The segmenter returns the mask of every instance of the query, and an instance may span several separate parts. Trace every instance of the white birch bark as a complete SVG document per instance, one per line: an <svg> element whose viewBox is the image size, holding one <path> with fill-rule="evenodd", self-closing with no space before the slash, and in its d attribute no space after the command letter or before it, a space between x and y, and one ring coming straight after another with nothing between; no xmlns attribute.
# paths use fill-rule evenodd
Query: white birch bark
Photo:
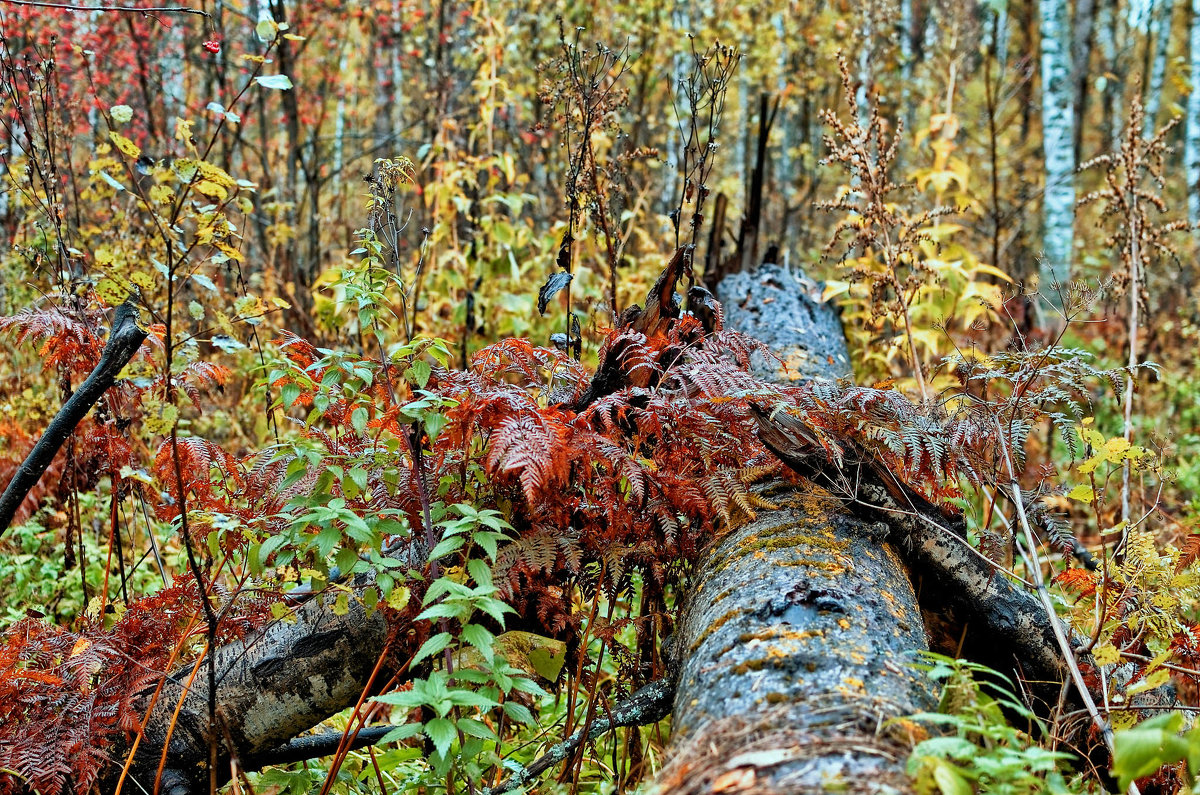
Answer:
<svg viewBox="0 0 1200 795"><path fill-rule="evenodd" d="M1196 228L1200 220L1200 0L1192 0L1192 13L1189 29L1190 89L1186 105L1186 124L1184 153L1187 185L1188 209L1188 220L1193 229L1193 233L1200 241L1200 229Z"/></svg>
<svg viewBox="0 0 1200 795"><path fill-rule="evenodd" d="M1157 130L1156 120L1161 102L1165 78L1166 65L1170 47L1171 22L1174 7L1173 0L1157 0L1152 13L1148 35L1154 49L1154 53L1146 98L1144 103L1146 118L1143 134L1147 139L1152 138Z"/></svg>
<svg viewBox="0 0 1200 795"><path fill-rule="evenodd" d="M793 179L791 154L792 138L792 126L787 109L782 106L778 109L779 119L776 125L780 136L779 166L775 173L774 185L778 191L784 209L783 216L785 223L788 215L786 209L791 202ZM776 92L779 97L784 96L791 72L789 38L784 14L778 13L772 18L779 46ZM790 240L786 226L779 230L780 239L784 241Z"/></svg>
<svg viewBox="0 0 1200 795"><path fill-rule="evenodd" d="M1043 198L1043 257L1039 269L1039 289L1043 296L1056 306L1062 306L1055 284L1065 284L1070 279L1075 208L1075 182L1073 89L1070 78L1070 57L1069 46L1071 38L1066 0L1039 0L1041 45L1042 116L1045 187Z"/></svg>
<svg viewBox="0 0 1200 795"><path fill-rule="evenodd" d="M335 115L335 126L333 150L333 166L332 183L335 200L340 199L342 183L342 172L344 165L344 140L346 116L346 99L345 95L346 87L342 86L338 90L338 98ZM348 47L343 45L339 61L339 74L348 75Z"/></svg>

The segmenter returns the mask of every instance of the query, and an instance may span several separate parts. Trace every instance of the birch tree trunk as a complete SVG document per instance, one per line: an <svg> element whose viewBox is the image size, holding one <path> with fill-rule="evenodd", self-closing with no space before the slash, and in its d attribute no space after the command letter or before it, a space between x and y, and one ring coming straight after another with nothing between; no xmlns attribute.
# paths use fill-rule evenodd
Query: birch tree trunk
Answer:
<svg viewBox="0 0 1200 795"><path fill-rule="evenodd" d="M1185 160L1187 192L1188 221L1193 230L1193 234L1200 242L1200 230L1197 226L1200 222L1200 0L1192 0L1189 33L1190 90L1187 98L1186 109L1186 123L1184 152Z"/></svg>
<svg viewBox="0 0 1200 795"><path fill-rule="evenodd" d="M1076 163L1082 160L1082 141L1089 95L1090 74L1088 68L1094 37L1096 0L1077 0L1073 30L1072 53L1072 77L1074 88L1074 100L1075 123L1073 153Z"/></svg>
<svg viewBox="0 0 1200 795"><path fill-rule="evenodd" d="M1073 229L1075 210L1075 183L1073 88L1071 84L1069 43L1071 39L1067 0L1039 0L1041 47L1042 117L1045 187L1043 198L1043 256L1039 269L1039 289L1044 298L1061 309L1061 301L1054 286L1066 284L1070 277L1073 243Z"/></svg>
<svg viewBox="0 0 1200 795"><path fill-rule="evenodd" d="M1172 26L1173 0L1158 0L1153 10L1148 33L1148 46L1153 47L1153 56L1144 104L1145 112L1145 126L1142 134L1148 139L1152 138L1157 130L1156 120L1161 103L1165 77L1166 65L1170 47L1170 35Z"/></svg>

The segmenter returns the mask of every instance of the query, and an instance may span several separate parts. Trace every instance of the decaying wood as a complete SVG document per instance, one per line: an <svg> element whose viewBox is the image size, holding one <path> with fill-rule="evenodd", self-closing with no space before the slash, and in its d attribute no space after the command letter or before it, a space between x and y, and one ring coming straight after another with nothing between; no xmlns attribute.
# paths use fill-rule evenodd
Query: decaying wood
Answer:
<svg viewBox="0 0 1200 795"><path fill-rule="evenodd" d="M1051 621L1034 595L1014 584L1008 576L968 545L963 518L935 506L884 468L872 464L870 457L849 448L841 467L830 461L799 419L783 413L773 414L757 409L760 439L794 470L838 495L847 511L864 521L885 523L889 528L887 536L919 584L923 612L962 629L962 650L950 650L1000 670L1016 668L1026 680L1046 684L1045 698L1054 698L1067 671L1057 648ZM1084 648L1086 640L1075 633L1073 646Z"/></svg>
<svg viewBox="0 0 1200 795"><path fill-rule="evenodd" d="M779 483L762 495L779 505L728 534L705 555L679 624L672 651L678 657L680 670L672 735L673 757L657 783L662 793L746 792L767 793L820 792L826 787L859 793L895 792L905 785L906 734L889 720L934 706L930 685L909 663L927 646L918 605L905 569L893 548L884 542L887 527L865 523L845 513L837 500L815 488L807 491Z"/></svg>

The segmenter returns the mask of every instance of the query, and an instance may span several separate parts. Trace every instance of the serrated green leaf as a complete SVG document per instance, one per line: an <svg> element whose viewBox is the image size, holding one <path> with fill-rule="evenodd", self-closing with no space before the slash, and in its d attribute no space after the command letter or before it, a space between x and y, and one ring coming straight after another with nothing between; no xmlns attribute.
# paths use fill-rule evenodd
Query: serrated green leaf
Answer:
<svg viewBox="0 0 1200 795"><path fill-rule="evenodd" d="M453 636L448 632L441 632L429 638L422 645L413 659L411 664L415 665L418 662L428 657L434 656L440 653L450 645L453 641Z"/></svg>
<svg viewBox="0 0 1200 795"><path fill-rule="evenodd" d="M424 733L434 745L439 755L446 756L449 750L457 736L457 731L453 722L445 718L435 718L424 725Z"/></svg>
<svg viewBox="0 0 1200 795"><path fill-rule="evenodd" d="M382 744L405 740L422 733L423 729L423 724L419 723L412 723L395 727L381 738L379 742Z"/></svg>

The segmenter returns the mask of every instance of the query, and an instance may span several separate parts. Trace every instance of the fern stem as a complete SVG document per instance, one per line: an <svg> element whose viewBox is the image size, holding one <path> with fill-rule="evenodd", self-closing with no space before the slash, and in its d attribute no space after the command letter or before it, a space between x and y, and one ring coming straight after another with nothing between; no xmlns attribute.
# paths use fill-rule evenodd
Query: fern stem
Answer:
<svg viewBox="0 0 1200 795"><path fill-rule="evenodd" d="M1099 731L1110 754L1114 752L1113 733L1110 725L1100 714L1091 693L1083 679L1079 666L1046 587L1037 550L1037 543L1030 525L1020 487L1002 427L997 419L996 424L1001 456L1009 478L1009 484L1019 523L1033 564L1029 568L1029 574L1040 602L1047 615L1056 641L1073 682L1090 717ZM1130 784L1129 795L1140 795L1135 784Z"/></svg>
<svg viewBox="0 0 1200 795"><path fill-rule="evenodd" d="M1128 325L1129 359L1124 399L1123 439L1131 444L1133 427L1132 419L1135 378L1138 361L1139 301L1141 289L1141 254L1140 237L1142 232L1138 211L1138 198L1136 190L1130 190L1129 218L1131 228L1129 233L1130 255L1129 275L1130 313ZM1127 529L1131 513L1130 499L1131 483L1131 461L1127 456L1122 464L1121 517Z"/></svg>

